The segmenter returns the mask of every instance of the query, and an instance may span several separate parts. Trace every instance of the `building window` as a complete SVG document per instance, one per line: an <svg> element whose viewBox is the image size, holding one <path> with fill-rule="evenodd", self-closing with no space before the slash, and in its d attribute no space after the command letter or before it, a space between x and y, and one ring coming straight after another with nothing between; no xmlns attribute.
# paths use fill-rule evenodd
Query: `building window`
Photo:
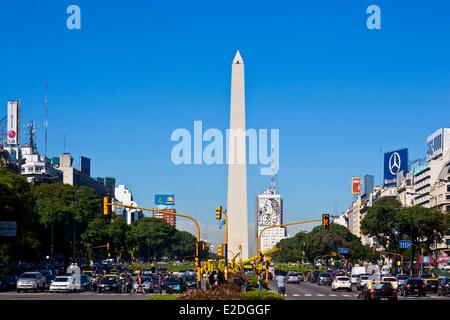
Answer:
<svg viewBox="0 0 450 320"><path fill-rule="evenodd" d="M448 185L447 186L447 192L450 192L450 184Z"/></svg>
<svg viewBox="0 0 450 320"><path fill-rule="evenodd" d="M449 212L450 212L450 206L446 206L446 211Z"/></svg>
<svg viewBox="0 0 450 320"><path fill-rule="evenodd" d="M450 195L447 195L446 198L448 200L450 200Z"/></svg>

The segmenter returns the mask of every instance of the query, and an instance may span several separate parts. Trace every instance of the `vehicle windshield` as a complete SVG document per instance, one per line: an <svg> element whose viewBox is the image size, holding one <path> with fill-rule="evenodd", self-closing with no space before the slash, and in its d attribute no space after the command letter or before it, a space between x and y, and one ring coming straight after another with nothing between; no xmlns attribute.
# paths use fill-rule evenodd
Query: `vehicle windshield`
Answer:
<svg viewBox="0 0 450 320"><path fill-rule="evenodd" d="M423 284L423 281L421 280L410 280L409 279L408 284Z"/></svg>
<svg viewBox="0 0 450 320"><path fill-rule="evenodd" d="M391 289L392 287L391 283L387 283L379 282L374 284L374 289Z"/></svg>
<svg viewBox="0 0 450 320"><path fill-rule="evenodd" d="M178 278L174 277L168 279L168 284L171 285L178 284Z"/></svg>
<svg viewBox="0 0 450 320"><path fill-rule="evenodd" d="M363 275L359 278L361 278L361 280L365 280L369 279L370 276L368 275Z"/></svg>
<svg viewBox="0 0 450 320"><path fill-rule="evenodd" d="M388 281L392 282L397 281L397 279L393 277L385 277L384 276L383 281Z"/></svg>
<svg viewBox="0 0 450 320"><path fill-rule="evenodd" d="M408 276L406 275L398 275L395 277L399 280L409 279L408 278Z"/></svg>
<svg viewBox="0 0 450 320"><path fill-rule="evenodd" d="M68 282L68 277L58 277L54 279L54 282Z"/></svg>
<svg viewBox="0 0 450 320"><path fill-rule="evenodd" d="M331 277L331 274L327 273L324 273L320 274L320 277Z"/></svg>
<svg viewBox="0 0 450 320"><path fill-rule="evenodd" d="M339 281L349 281L349 278L347 277L337 277L336 279Z"/></svg>
<svg viewBox="0 0 450 320"><path fill-rule="evenodd" d="M107 277L103 277L100 282L101 283L112 283L116 281L116 277L112 276L105 276Z"/></svg>
<svg viewBox="0 0 450 320"><path fill-rule="evenodd" d="M187 278L186 276L186 281L191 282L197 281L195 280L197 279L193 276L188 276Z"/></svg>
<svg viewBox="0 0 450 320"><path fill-rule="evenodd" d="M142 279L142 283L149 282L153 281L152 280L152 278L150 277L143 277Z"/></svg>
<svg viewBox="0 0 450 320"><path fill-rule="evenodd" d="M36 274L32 273L24 273L26 274L22 274L20 278L23 279L36 279Z"/></svg>
<svg viewBox="0 0 450 320"><path fill-rule="evenodd" d="M289 276L298 276L298 273L296 272L291 272L290 271Z"/></svg>

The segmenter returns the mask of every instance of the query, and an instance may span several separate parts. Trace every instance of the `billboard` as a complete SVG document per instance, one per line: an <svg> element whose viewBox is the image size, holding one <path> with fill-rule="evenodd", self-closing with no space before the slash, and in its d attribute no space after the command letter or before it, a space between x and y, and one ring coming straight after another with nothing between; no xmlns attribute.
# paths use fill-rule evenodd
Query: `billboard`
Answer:
<svg viewBox="0 0 450 320"><path fill-rule="evenodd" d="M450 128L441 128L436 130L433 134L427 137L427 161L435 158L443 154L444 150L450 146Z"/></svg>
<svg viewBox="0 0 450 320"><path fill-rule="evenodd" d="M374 176L372 175L366 175L365 177L364 175L363 181L361 187L361 192L366 195L372 193L374 190Z"/></svg>
<svg viewBox="0 0 450 320"><path fill-rule="evenodd" d="M155 204L158 205L175 205L174 196L175 195L170 195L156 194L155 197Z"/></svg>
<svg viewBox="0 0 450 320"><path fill-rule="evenodd" d="M17 223L14 221L0 221L0 237L16 237L17 229Z"/></svg>
<svg viewBox="0 0 450 320"><path fill-rule="evenodd" d="M282 223L281 218L282 212L282 208L281 199L279 195L275 195L271 196L263 195L264 196L259 195L257 198L257 220L258 226L267 226L278 225Z"/></svg>
<svg viewBox="0 0 450 320"><path fill-rule="evenodd" d="M353 177L352 180L352 195L356 195L360 194L361 190L361 178L359 177Z"/></svg>
<svg viewBox="0 0 450 320"><path fill-rule="evenodd" d="M8 105L7 110L8 108L7 119L7 144L11 146L14 146L19 144L19 132L20 110L20 102L18 101L8 101Z"/></svg>
<svg viewBox="0 0 450 320"><path fill-rule="evenodd" d="M408 169L408 149L403 149L392 151L384 154L384 186L395 186L397 183L397 174L400 172L406 173Z"/></svg>

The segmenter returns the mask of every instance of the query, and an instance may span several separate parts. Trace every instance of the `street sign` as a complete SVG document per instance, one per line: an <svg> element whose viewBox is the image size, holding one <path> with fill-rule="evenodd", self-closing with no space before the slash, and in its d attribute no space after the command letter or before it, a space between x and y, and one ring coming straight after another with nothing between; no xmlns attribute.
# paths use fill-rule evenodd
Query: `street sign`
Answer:
<svg viewBox="0 0 450 320"><path fill-rule="evenodd" d="M430 257L428 256L422 256L422 263L430 263Z"/></svg>
<svg viewBox="0 0 450 320"><path fill-rule="evenodd" d="M15 221L0 221L0 236L5 237L16 237L17 225Z"/></svg>
<svg viewBox="0 0 450 320"><path fill-rule="evenodd" d="M408 249L412 247L412 245L411 240L400 240L400 249Z"/></svg>
<svg viewBox="0 0 450 320"><path fill-rule="evenodd" d="M338 250L339 253L343 254L347 254L349 253L349 249L344 247L339 247Z"/></svg>

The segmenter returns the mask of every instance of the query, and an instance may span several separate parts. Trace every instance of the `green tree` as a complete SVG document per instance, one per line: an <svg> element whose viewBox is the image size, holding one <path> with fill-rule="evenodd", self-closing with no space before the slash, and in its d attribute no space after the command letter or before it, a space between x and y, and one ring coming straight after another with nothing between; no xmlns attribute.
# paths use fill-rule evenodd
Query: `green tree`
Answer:
<svg viewBox="0 0 450 320"><path fill-rule="evenodd" d="M433 209L420 206L414 206L412 207L403 208L398 214L398 219L399 231L403 238L411 240L413 245L411 251L411 257L414 258L416 253L423 254L431 253L431 247L437 243L441 242L447 231L445 215Z"/></svg>
<svg viewBox="0 0 450 320"><path fill-rule="evenodd" d="M30 189L30 184L22 177L0 167L0 221L16 221L17 225L17 230L16 237L2 237L0 243L0 259L5 262L24 260L30 261L39 257L40 253L41 244L39 240L39 222L34 211L35 201Z"/></svg>
<svg viewBox="0 0 450 320"><path fill-rule="evenodd" d="M301 231L292 237L281 240L277 245L281 250L271 255L274 261L285 262L292 262L301 261L302 258L307 258L303 254L305 248L305 244L304 239L307 232Z"/></svg>
<svg viewBox="0 0 450 320"><path fill-rule="evenodd" d="M402 209L402 205L399 201L392 197L383 197L378 200L369 208L367 213L361 223L361 228L362 234L375 238L377 242L389 251L396 252L398 251L398 245L400 233L399 228L399 213Z"/></svg>
<svg viewBox="0 0 450 320"><path fill-rule="evenodd" d="M101 217L101 199L94 189L83 186L73 186L61 183L45 183L33 186L32 191L36 201L36 210L40 222L43 226L43 231L42 238L48 251L51 245L51 235L53 229L53 241L55 252L63 253L66 264L70 256L74 255L73 248L81 254L85 253L85 246L79 241L81 236L88 226L89 222L97 217Z"/></svg>
<svg viewBox="0 0 450 320"><path fill-rule="evenodd" d="M179 231L177 230L172 238L171 251L172 257L178 260L183 260L187 257L194 257L195 253L195 248L196 238L191 233L184 231Z"/></svg>
<svg viewBox="0 0 450 320"><path fill-rule="evenodd" d="M131 224L131 225L127 235L127 244L129 248L136 248L137 253L146 260L152 260L161 258L168 250L171 244L171 240L175 233L175 228L160 219L150 218L143 218Z"/></svg>
<svg viewBox="0 0 450 320"><path fill-rule="evenodd" d="M110 239L109 241L111 245L111 249L117 257L122 258L124 254L128 257L127 250L127 234L129 227L126 222L124 218L120 216L115 216L108 227L108 235Z"/></svg>
<svg viewBox="0 0 450 320"><path fill-rule="evenodd" d="M82 243L83 243L87 252L89 258L106 257L106 249L102 248L93 248L95 247L105 245L110 240L109 223L106 219L102 218L95 218L89 222L87 227L81 236Z"/></svg>

